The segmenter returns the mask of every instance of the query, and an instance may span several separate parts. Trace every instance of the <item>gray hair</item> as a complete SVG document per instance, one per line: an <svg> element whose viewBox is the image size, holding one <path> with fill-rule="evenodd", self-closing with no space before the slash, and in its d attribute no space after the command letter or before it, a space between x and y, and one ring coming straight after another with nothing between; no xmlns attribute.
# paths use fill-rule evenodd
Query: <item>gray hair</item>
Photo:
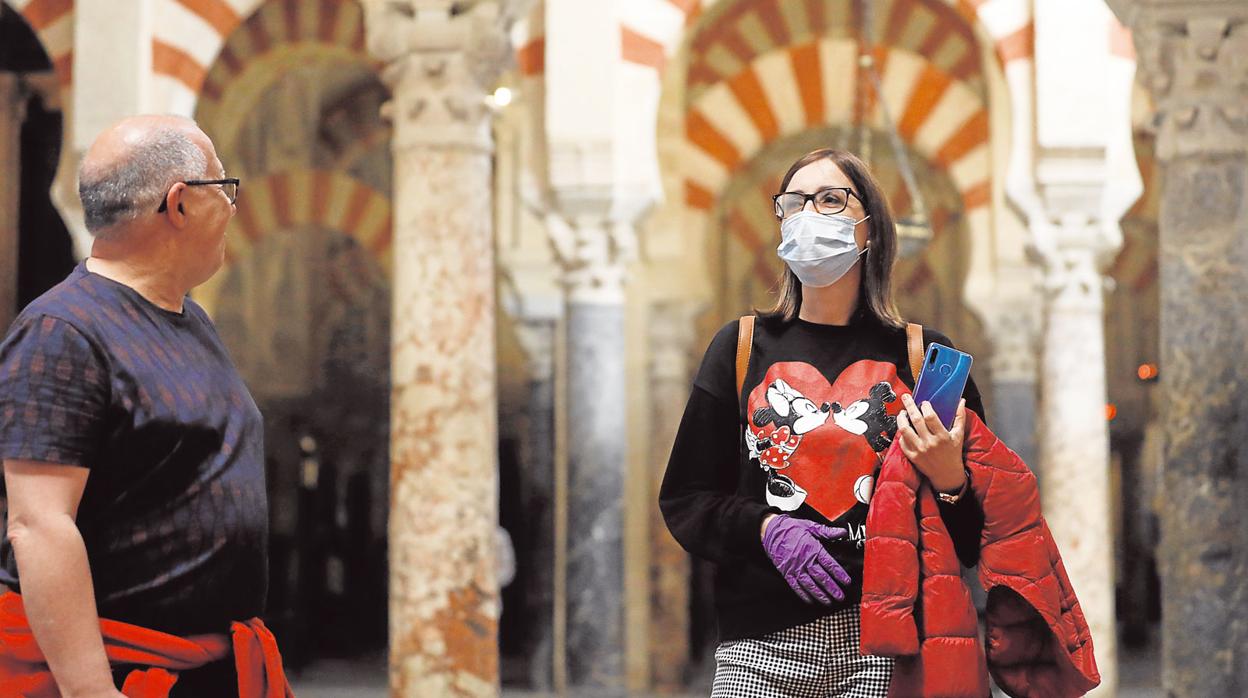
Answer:
<svg viewBox="0 0 1248 698"><path fill-rule="evenodd" d="M148 132L141 142L131 147L121 161L100 167L88 167L85 162L79 173L79 194L82 202L86 227L96 237L104 236L113 226L136 218L149 209L155 211L170 188L178 181L202 177L207 169L207 156L182 130L168 127L158 127Z"/></svg>

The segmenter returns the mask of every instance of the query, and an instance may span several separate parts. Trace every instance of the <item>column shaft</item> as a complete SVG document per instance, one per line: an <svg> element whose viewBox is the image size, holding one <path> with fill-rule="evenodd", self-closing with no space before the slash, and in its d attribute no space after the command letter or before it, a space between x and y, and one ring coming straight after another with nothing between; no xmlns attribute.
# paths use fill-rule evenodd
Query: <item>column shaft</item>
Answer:
<svg viewBox="0 0 1248 698"><path fill-rule="evenodd" d="M557 322L553 320L520 319L516 325L522 347L529 356L528 398L521 414L524 421L519 430L522 473L521 497L526 523L523 541L517 541L517 549L529 551L528 556L517 559L521 578L525 580L526 636L529 681L534 690L547 691L554 689L555 550L556 476L555 469L556 447L554 356Z"/></svg>
<svg viewBox="0 0 1248 698"><path fill-rule="evenodd" d="M365 5L369 51L388 64L383 74L393 93L385 112L393 122L394 185L391 397L390 618L390 680L392 696L497 696L499 591L496 570L498 416L496 379L495 266L492 206L492 142L486 97L510 50L506 38L514 3L368 0Z"/></svg>
<svg viewBox="0 0 1248 698"><path fill-rule="evenodd" d="M1102 292L1102 282L1091 250L1066 250L1059 271L1051 272L1052 294L1046 301L1040 371L1041 388L1039 456L1043 473L1041 488L1045 515L1091 630L1102 681L1099 693L1112 695L1116 688L1116 638L1113 551L1110 498L1110 484Z"/></svg>
<svg viewBox="0 0 1248 698"><path fill-rule="evenodd" d="M650 669L653 689L676 694L684 689L684 673L689 660L689 597L691 568L689 556L670 534L658 506L658 494L688 395L690 383L690 351L695 337L693 312L677 304L654 305L650 319L650 460L651 464L649 490L651 558L649 562L651 590L649 619Z"/></svg>
<svg viewBox="0 0 1248 698"><path fill-rule="evenodd" d="M19 102L24 99L17 74L0 72L0 173L5 173L0 178L0 337L4 334L17 313L18 284L19 216L21 165L20 138L23 108Z"/></svg>
<svg viewBox="0 0 1248 698"><path fill-rule="evenodd" d="M627 441L627 410L624 374L624 307L622 303L583 302L573 298L567 305L568 386L567 391L568 459L568 622L567 656L569 683L579 695L623 694L625 679L623 509L624 476Z"/></svg>
<svg viewBox="0 0 1248 698"><path fill-rule="evenodd" d="M473 213L489 209L490 160L488 153L414 148L396 153L391 429L392 486L390 520L390 605L392 689L400 696L491 695L497 691L497 630L498 608L494 545L497 516L497 414L495 372L494 271L491 218ZM454 201L474 201L472 208L445 205Z"/></svg>
<svg viewBox="0 0 1248 698"><path fill-rule="evenodd" d="M1248 208L1248 157L1183 157L1164 165L1160 228L1162 422L1165 428L1159 567L1162 589L1163 677L1169 696L1244 695L1248 688L1248 514L1244 509L1248 494L1248 374L1243 355L1248 338Z"/></svg>
<svg viewBox="0 0 1248 698"><path fill-rule="evenodd" d="M1248 339L1248 202L1248 124L1244 108L1248 87L1248 13L1243 3L1143 2L1118 0L1116 10L1131 24L1143 79L1153 96L1161 177L1159 232L1160 303L1160 421L1163 427L1159 563L1162 606L1162 680L1167 695L1178 698L1248 694L1248 515L1243 504L1248 498L1248 374L1243 355Z"/></svg>

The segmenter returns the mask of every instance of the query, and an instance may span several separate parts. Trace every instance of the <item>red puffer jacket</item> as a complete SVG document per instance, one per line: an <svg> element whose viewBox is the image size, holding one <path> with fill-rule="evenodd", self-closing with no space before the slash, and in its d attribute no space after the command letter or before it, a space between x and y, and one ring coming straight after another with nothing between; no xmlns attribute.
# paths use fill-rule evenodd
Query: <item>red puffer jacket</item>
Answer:
<svg viewBox="0 0 1248 698"><path fill-rule="evenodd" d="M1079 697L1100 683L1090 632L1041 510L1036 479L1021 459L989 430L973 411L967 410L964 451L973 491L986 517L981 538L980 581L988 593L986 612L987 658L980 644L976 613L949 535L941 519L932 489L895 444L888 450L868 513L861 617L861 652L897 658L889 695L932 698L989 696L987 671L1010 696Z"/></svg>

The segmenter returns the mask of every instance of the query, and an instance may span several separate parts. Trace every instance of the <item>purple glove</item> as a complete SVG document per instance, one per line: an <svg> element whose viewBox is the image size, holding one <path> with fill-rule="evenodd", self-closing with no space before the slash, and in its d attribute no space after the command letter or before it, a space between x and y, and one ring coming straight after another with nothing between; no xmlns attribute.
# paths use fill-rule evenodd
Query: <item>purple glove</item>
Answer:
<svg viewBox="0 0 1248 698"><path fill-rule="evenodd" d="M851 578L824 547L821 540L833 540L847 536L847 529L830 527L811 521L780 514L768 523L762 541L765 552L796 594L809 604L818 599L821 604L830 605L833 599L844 600L844 593L839 585L849 585Z"/></svg>

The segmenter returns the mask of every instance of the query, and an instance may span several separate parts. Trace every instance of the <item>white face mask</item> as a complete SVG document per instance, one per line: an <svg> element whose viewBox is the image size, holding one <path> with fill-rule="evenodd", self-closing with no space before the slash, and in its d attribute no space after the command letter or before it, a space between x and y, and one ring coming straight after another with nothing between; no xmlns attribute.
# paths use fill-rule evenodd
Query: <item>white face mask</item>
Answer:
<svg viewBox="0 0 1248 698"><path fill-rule="evenodd" d="M781 227L781 242L777 249L777 254L797 276L803 285L814 287L823 287L833 284L848 272L867 249L858 250L854 232L856 225L868 219L869 215L858 221L842 214L826 215L810 211L801 211L783 220Z"/></svg>

